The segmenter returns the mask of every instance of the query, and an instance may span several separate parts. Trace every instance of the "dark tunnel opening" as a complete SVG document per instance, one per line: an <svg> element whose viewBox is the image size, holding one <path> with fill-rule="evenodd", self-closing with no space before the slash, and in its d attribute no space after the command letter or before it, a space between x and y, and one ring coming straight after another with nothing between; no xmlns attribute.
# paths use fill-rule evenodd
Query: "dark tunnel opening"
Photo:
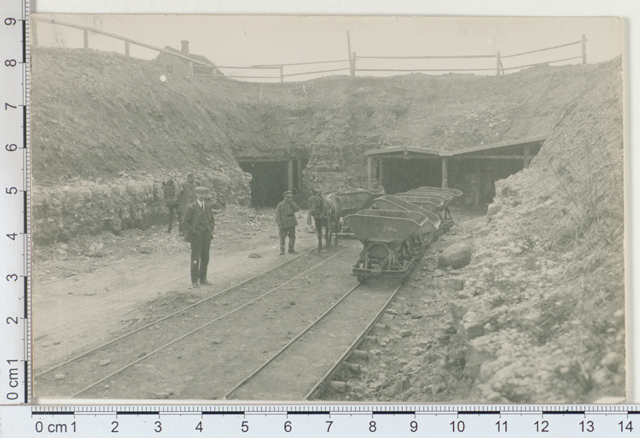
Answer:
<svg viewBox="0 0 640 438"><path fill-rule="evenodd" d="M437 187L441 186L442 172L441 161L438 159L415 159L411 160L397 159L390 159L385 161L382 178L384 188L386 193L393 194L406 191L423 186L432 186Z"/></svg>
<svg viewBox="0 0 640 438"><path fill-rule="evenodd" d="M250 183L251 195L252 207L274 207L283 199L282 194L289 189L289 161L255 161L244 160L238 162L243 171L252 174L252 179ZM293 191L297 193L297 189L300 185L300 179L297 160L293 160L293 167L291 176Z"/></svg>

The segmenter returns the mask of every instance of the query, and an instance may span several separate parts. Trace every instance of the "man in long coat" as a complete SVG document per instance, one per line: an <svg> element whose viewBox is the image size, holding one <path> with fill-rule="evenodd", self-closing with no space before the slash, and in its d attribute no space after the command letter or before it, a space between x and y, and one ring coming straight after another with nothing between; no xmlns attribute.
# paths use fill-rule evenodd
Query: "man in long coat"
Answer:
<svg viewBox="0 0 640 438"><path fill-rule="evenodd" d="M183 182L175 191L175 202L177 203L179 226L179 230L180 234L184 234L185 230L183 225L185 213L188 206L196 200L196 195L195 191L196 187L195 173L189 173L187 177L187 181Z"/></svg>
<svg viewBox="0 0 640 438"><path fill-rule="evenodd" d="M190 204L185 211L184 220L185 240L191 243L191 280L194 288L198 288L201 285L212 285L207 279L207 269L209 261L211 243L215 225L215 221L210 200L205 202L205 198L209 190L204 187L198 187L195 189L196 197L196 201Z"/></svg>
<svg viewBox="0 0 640 438"><path fill-rule="evenodd" d="M299 211L299 207L295 203L292 198L292 193L288 191L283 193L284 200L279 203L276 208L276 221L279 228L280 246L280 255L284 255L286 238L288 235L289 241L288 252L294 254L298 252L294 249L295 243L295 229L297 222L295 215L295 212Z"/></svg>

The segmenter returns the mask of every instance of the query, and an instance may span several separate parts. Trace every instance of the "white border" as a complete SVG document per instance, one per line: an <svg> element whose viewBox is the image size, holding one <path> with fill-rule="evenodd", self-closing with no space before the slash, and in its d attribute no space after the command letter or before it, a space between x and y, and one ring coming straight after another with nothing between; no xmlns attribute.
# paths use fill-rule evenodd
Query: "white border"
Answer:
<svg viewBox="0 0 640 438"><path fill-rule="evenodd" d="M625 31L625 89L628 98L625 115L625 128L627 168L626 177L629 188L638 187L638 178L630 170L640 168L637 155L631 152L639 149L637 132L632 132L631 127L638 119L637 110L639 99L637 79L640 73L639 27L640 23L640 2L636 0L419 0L314 0L303 1L283 0L220 0L206 2L202 0L112 0L108 1L70 0L33 0L31 13L124 13L189 14L194 13L227 14L381 15L506 16L615 16L623 19ZM638 216L638 194L630 189L626 195L627 208L626 225L627 235L631 244L627 250L626 268L628 284L628 315L636 316L627 318L628 347L636 355L628 355L629 402L640 403L640 379L633 378L639 373L637 364L640 359L640 337L637 333L640 326L637 320L640 316L640 300L634 299L631 292L638 288L632 269L633 254L637 254L639 241L637 233L632 234L631 219Z"/></svg>

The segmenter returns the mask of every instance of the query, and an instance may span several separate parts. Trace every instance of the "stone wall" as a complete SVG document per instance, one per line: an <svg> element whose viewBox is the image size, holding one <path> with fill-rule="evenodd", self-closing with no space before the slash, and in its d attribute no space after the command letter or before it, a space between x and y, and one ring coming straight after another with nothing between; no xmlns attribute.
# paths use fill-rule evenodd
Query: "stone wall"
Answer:
<svg viewBox="0 0 640 438"><path fill-rule="evenodd" d="M145 229L153 225L168 223L169 211L166 205L161 181L151 179L145 180L115 181L111 183L100 183L84 182L80 185L57 187L41 187L34 185L32 196L33 235L35 244L48 244L60 241L64 242L74 237L109 231L116 233L133 228ZM224 172L198 178L198 184L213 188L217 195L216 208L223 208L228 201L242 205L250 205L250 175L242 172Z"/></svg>

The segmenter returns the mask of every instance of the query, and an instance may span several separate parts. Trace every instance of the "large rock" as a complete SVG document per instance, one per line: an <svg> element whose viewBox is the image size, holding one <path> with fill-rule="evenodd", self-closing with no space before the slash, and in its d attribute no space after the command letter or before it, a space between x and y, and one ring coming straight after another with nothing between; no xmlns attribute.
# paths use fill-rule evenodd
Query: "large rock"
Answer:
<svg viewBox="0 0 640 438"><path fill-rule="evenodd" d="M473 340L468 343L465 357L466 361L464 370L465 374L474 379L478 379L480 376L480 371L483 364L488 361L492 361L496 359L495 349L490 344L488 338L483 336Z"/></svg>
<svg viewBox="0 0 640 438"><path fill-rule="evenodd" d="M459 242L448 247L439 255L438 263L440 267L445 267L450 266L456 269L462 268L470 263L473 254L474 248L473 244L465 242Z"/></svg>
<svg viewBox="0 0 640 438"><path fill-rule="evenodd" d="M488 207L487 213L487 217L491 217L495 215L501 211L502 207L502 205L500 204L490 204Z"/></svg>

